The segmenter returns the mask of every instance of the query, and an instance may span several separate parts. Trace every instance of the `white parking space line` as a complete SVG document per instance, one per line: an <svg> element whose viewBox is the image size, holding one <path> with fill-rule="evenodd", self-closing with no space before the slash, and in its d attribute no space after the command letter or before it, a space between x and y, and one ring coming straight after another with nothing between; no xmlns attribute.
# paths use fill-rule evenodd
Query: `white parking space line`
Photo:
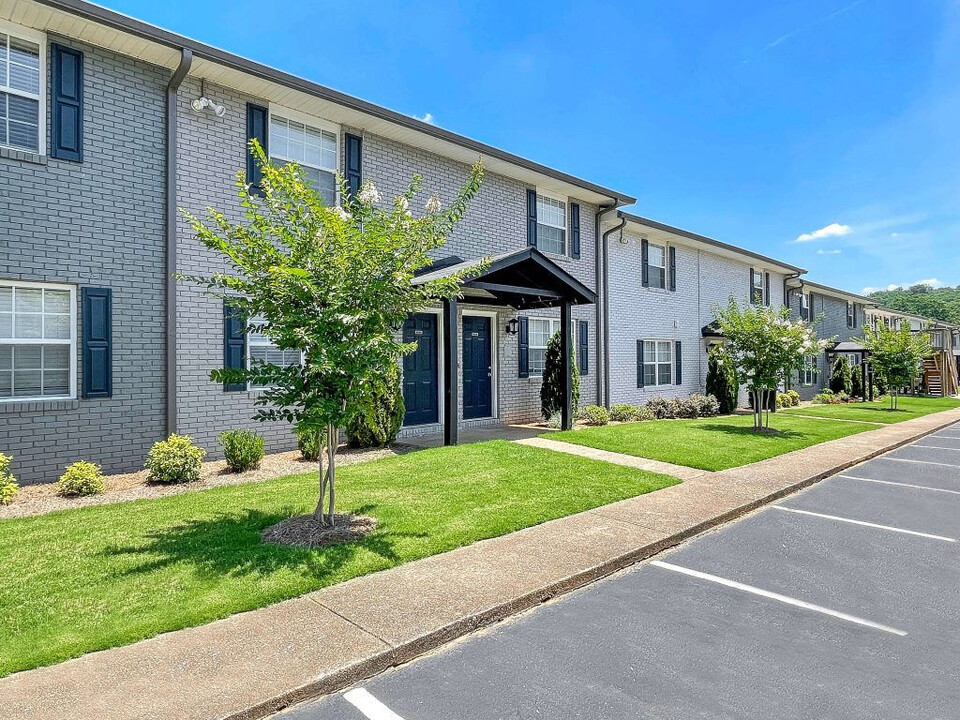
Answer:
<svg viewBox="0 0 960 720"><path fill-rule="evenodd" d="M403 720L403 718L395 713L382 703L366 690L362 688L355 688L343 693L343 697L370 720Z"/></svg>
<svg viewBox="0 0 960 720"><path fill-rule="evenodd" d="M880 480L869 478L846 475L837 475L836 477L847 479L857 480L866 482L889 485L915 489L945 493L949 494L960 495L960 491L932 487L891 481Z"/></svg>
<svg viewBox="0 0 960 720"><path fill-rule="evenodd" d="M948 450L953 451L960 452L960 448L941 446L921 444L917 443L914 447L928 449Z"/></svg>
<svg viewBox="0 0 960 720"><path fill-rule="evenodd" d="M885 455L878 458L880 459L901 462L913 463L929 465L949 467L956 468L960 467L960 465L954 464L919 460L907 458L891 457L893 456Z"/></svg>
<svg viewBox="0 0 960 720"><path fill-rule="evenodd" d="M700 579L708 581L797 607L833 617L900 636L906 636L907 632L888 626L821 606L718 576L694 570L674 564L661 561L651 561L652 565Z"/></svg>
<svg viewBox="0 0 960 720"><path fill-rule="evenodd" d="M817 517L876 529L880 529L899 533L947 542L956 543L957 539L922 532L889 526L848 518L804 510L787 507L780 505L775 505L773 509L799 514Z"/></svg>

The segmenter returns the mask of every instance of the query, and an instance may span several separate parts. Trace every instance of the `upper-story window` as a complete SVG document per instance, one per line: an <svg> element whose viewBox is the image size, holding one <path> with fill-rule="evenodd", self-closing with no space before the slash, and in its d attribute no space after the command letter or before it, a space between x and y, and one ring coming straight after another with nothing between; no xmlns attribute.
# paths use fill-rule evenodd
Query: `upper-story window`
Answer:
<svg viewBox="0 0 960 720"><path fill-rule="evenodd" d="M75 395L74 379L76 350L75 289L71 286L32 283L0 282L0 401L21 401L35 399L71 398Z"/></svg>
<svg viewBox="0 0 960 720"><path fill-rule="evenodd" d="M44 91L41 50L41 43L24 36L19 36L7 32L4 26L0 26L0 145L36 153L42 152L42 115Z"/></svg>
<svg viewBox="0 0 960 720"><path fill-rule="evenodd" d="M800 298L800 315L801 319L806 320L810 320L809 295L806 293L801 293Z"/></svg>
<svg viewBox="0 0 960 720"><path fill-rule="evenodd" d="M758 269L754 269L752 275L751 304L764 305L764 292L765 288L764 281L764 272Z"/></svg>
<svg viewBox="0 0 960 720"><path fill-rule="evenodd" d="M846 305L847 319L847 326L851 328L855 326L855 314L856 306L852 303L847 301Z"/></svg>
<svg viewBox="0 0 960 720"><path fill-rule="evenodd" d="M665 289L666 285L666 270L667 250L666 246L648 243L648 267L649 287Z"/></svg>
<svg viewBox="0 0 960 720"><path fill-rule="evenodd" d="M279 110L270 114L269 154L272 160L283 163L296 162L303 168L305 175L327 205L332 206L337 204L337 189L336 180L338 149L338 134L331 129L314 126L287 118Z"/></svg>
<svg viewBox="0 0 960 720"><path fill-rule="evenodd" d="M566 226L566 203L556 199L544 196L537 193L537 246L541 251L561 255L567 255Z"/></svg>

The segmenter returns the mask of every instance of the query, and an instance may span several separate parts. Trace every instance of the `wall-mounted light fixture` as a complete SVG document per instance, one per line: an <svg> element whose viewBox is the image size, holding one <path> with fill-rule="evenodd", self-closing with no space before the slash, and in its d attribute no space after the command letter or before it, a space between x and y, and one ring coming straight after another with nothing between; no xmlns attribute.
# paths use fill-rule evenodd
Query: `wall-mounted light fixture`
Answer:
<svg viewBox="0 0 960 720"><path fill-rule="evenodd" d="M621 229L618 240L620 244L625 245L629 243L628 239ZM645 236L641 236L641 239L645 239Z"/></svg>
<svg viewBox="0 0 960 720"><path fill-rule="evenodd" d="M196 112L201 112L209 108L217 117L223 118L226 113L226 108L222 105L217 104L207 97L205 91L205 81L201 79L201 96L192 101L191 105Z"/></svg>
<svg viewBox="0 0 960 720"><path fill-rule="evenodd" d="M517 318L512 318L508 320L505 326L505 332L510 335L517 335L518 331L519 322Z"/></svg>

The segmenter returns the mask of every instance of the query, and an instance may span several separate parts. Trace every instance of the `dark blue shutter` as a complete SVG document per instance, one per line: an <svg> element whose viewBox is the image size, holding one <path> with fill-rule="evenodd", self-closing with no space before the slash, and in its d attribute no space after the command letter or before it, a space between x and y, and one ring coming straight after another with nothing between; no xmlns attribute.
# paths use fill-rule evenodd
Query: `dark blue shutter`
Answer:
<svg viewBox="0 0 960 720"><path fill-rule="evenodd" d="M537 247L537 200L536 191L532 189L526 190L527 204L527 244L533 247Z"/></svg>
<svg viewBox="0 0 960 720"><path fill-rule="evenodd" d="M81 291L82 315L82 398L106 398L112 396L112 293L110 289L103 288L83 287Z"/></svg>
<svg viewBox="0 0 960 720"><path fill-rule="evenodd" d="M581 376L587 375L589 371L589 325L588 321L580 320L578 323L578 342L577 355L579 372Z"/></svg>
<svg viewBox="0 0 960 720"><path fill-rule="evenodd" d="M644 388L644 376L643 353L643 340L637 340L637 357L636 361L637 367L637 388Z"/></svg>
<svg viewBox="0 0 960 720"><path fill-rule="evenodd" d="M224 299L223 309L224 327L224 369L244 369L246 365L247 322L241 310ZM241 391L246 389L245 383L224 383L224 391Z"/></svg>
<svg viewBox="0 0 960 720"><path fill-rule="evenodd" d="M82 162L83 146L83 53L57 44L51 44L51 157L78 162Z"/></svg>
<svg viewBox="0 0 960 720"><path fill-rule="evenodd" d="M682 348L681 341L675 341L675 385L682 385Z"/></svg>
<svg viewBox="0 0 960 720"><path fill-rule="evenodd" d="M518 316L518 377L523 378L529 377L529 325L527 316Z"/></svg>
<svg viewBox="0 0 960 720"><path fill-rule="evenodd" d="M576 203L570 203L571 240L571 254L574 259L579 259L581 254L580 237L580 206Z"/></svg>
<svg viewBox="0 0 960 720"><path fill-rule="evenodd" d="M669 289L672 291L676 291L676 248L672 246L669 249L669 271L670 275L669 284Z"/></svg>
<svg viewBox="0 0 960 720"><path fill-rule="evenodd" d="M247 107L247 141L254 139L258 141L264 152L268 155L268 109L248 102ZM261 185L262 173L255 158L247 146L246 179L251 188L251 194L264 195Z"/></svg>
<svg viewBox="0 0 960 720"><path fill-rule="evenodd" d="M647 239L641 239L641 260L642 264L641 273L642 287L649 287L649 270L648 255L649 251Z"/></svg>
<svg viewBox="0 0 960 720"><path fill-rule="evenodd" d="M750 304L758 304L757 301L755 291L755 278L756 274L753 268L750 268L749 273L749 292L748 296Z"/></svg>
<svg viewBox="0 0 960 720"><path fill-rule="evenodd" d="M770 273L766 272L764 278L764 287L765 285L764 293L765 299L764 303L767 307L771 305L771 296Z"/></svg>
<svg viewBox="0 0 960 720"><path fill-rule="evenodd" d="M345 134L345 178L351 198L355 198L359 191L362 181L362 138L352 134Z"/></svg>

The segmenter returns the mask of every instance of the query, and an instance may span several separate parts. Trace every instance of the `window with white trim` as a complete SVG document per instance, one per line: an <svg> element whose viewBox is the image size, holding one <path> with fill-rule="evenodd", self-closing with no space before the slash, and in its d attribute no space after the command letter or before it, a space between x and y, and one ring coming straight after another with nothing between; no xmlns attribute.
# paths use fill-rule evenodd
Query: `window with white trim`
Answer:
<svg viewBox="0 0 960 720"><path fill-rule="evenodd" d="M75 396L76 338L75 290L70 286L0 282L0 401L20 401L44 399L69 399Z"/></svg>
<svg viewBox="0 0 960 720"><path fill-rule="evenodd" d="M301 166L306 177L328 206L335 206L338 198L336 179L338 151L338 136L335 132L288 119L282 115L271 112L270 118L269 149L271 160L282 164L294 162Z"/></svg>
<svg viewBox="0 0 960 720"><path fill-rule="evenodd" d="M560 319L530 318L529 322L528 369L531 376L537 376L542 375L545 367L545 353L547 345L550 339L560 328Z"/></svg>
<svg viewBox="0 0 960 720"><path fill-rule="evenodd" d="M765 292L764 271L755 268L753 274L753 282L751 302L754 304L763 305L764 303Z"/></svg>
<svg viewBox="0 0 960 720"><path fill-rule="evenodd" d="M674 342L661 340L644 340L643 345L643 360L644 386L646 387L672 384L674 364L673 360Z"/></svg>
<svg viewBox="0 0 960 720"><path fill-rule="evenodd" d="M566 233L566 203L555 199L537 194L537 248L542 251L565 256L567 252Z"/></svg>
<svg viewBox="0 0 960 720"><path fill-rule="evenodd" d="M854 327L855 317L855 305L850 302L846 302L847 320L847 327Z"/></svg>
<svg viewBox="0 0 960 720"><path fill-rule="evenodd" d="M44 85L44 77L40 43L9 33L5 26L0 25L0 146L37 153L41 152L43 122L42 117Z"/></svg>
<svg viewBox="0 0 960 720"><path fill-rule="evenodd" d="M255 316L248 321L249 330L247 337L247 367L252 367L257 364L271 364L282 368L301 364L303 360L302 350L292 349L280 350L268 335L262 332L262 328L267 319L261 316ZM248 389L262 388L266 386L249 383Z"/></svg>
<svg viewBox="0 0 960 720"><path fill-rule="evenodd" d="M806 320L810 320L809 297L808 293L802 293L800 296L800 318Z"/></svg>
<svg viewBox="0 0 960 720"><path fill-rule="evenodd" d="M815 356L808 356L804 358L804 366L799 372L799 378L802 386L811 386L815 384L816 380L818 358Z"/></svg>
<svg viewBox="0 0 960 720"><path fill-rule="evenodd" d="M666 266L667 250L665 245L657 245L652 243L648 243L648 273L649 287L665 289L666 285Z"/></svg>

